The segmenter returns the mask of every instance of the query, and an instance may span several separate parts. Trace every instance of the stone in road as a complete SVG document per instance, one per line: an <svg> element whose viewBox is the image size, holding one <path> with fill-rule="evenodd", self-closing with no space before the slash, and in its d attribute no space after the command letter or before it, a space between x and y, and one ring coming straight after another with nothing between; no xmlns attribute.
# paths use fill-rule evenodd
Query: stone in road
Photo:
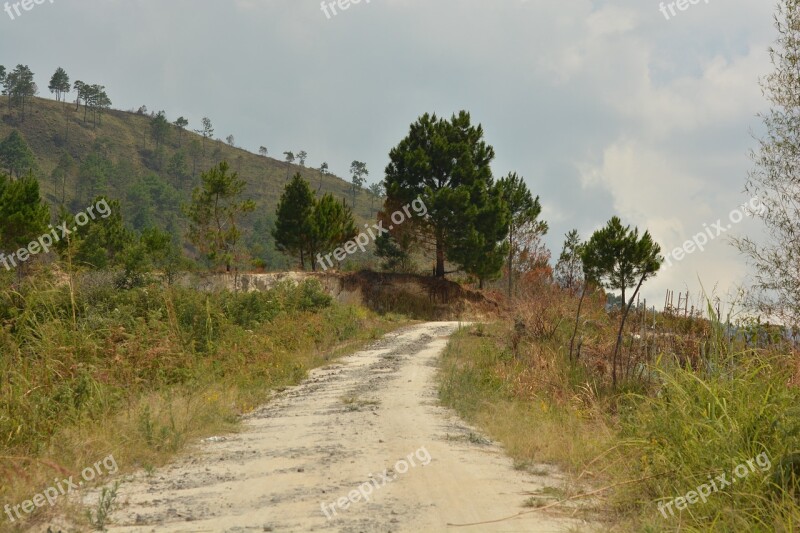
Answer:
<svg viewBox="0 0 800 533"><path fill-rule="evenodd" d="M471 523L511 516L525 509L523 505L531 492L563 483L557 475L535 476L515 470L500 448L478 437L463 421L437 403L435 375L437 359L458 324L441 322L412 326L393 333L333 365L312 371L305 382L276 395L271 402L247 416L241 433L202 441L183 458L149 478L141 474L121 486L110 531L234 532L257 531L294 532L319 531L369 532L508 531L542 532L579 530L581 522L533 513L500 522L467 527L451 527L447 523Z"/></svg>

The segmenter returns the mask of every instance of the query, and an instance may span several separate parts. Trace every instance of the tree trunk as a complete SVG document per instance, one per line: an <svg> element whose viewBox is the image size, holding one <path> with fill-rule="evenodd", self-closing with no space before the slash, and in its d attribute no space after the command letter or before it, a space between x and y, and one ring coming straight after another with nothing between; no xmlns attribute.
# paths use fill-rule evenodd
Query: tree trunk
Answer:
<svg viewBox="0 0 800 533"><path fill-rule="evenodd" d="M584 283L583 287L579 301L579 305L577 310L576 317L575 325L573 333L570 344L569 358L571 362L573 358L574 343L577 333L579 325L579 320L583 302L588 286L588 279Z"/></svg>
<svg viewBox="0 0 800 533"><path fill-rule="evenodd" d="M623 311L612 360L612 385L615 390L617 386L617 363L619 348L621 344L623 331L625 322L630 309L637 294L646 277L644 274L640 279L640 280L633 294L630 299L630 301L625 307ZM623 306L625 303L623 299Z"/></svg>
<svg viewBox="0 0 800 533"><path fill-rule="evenodd" d="M508 296L510 300L512 298L513 290L513 251L514 253L513 244L513 224L509 231L509 246L508 269Z"/></svg>
<svg viewBox="0 0 800 533"><path fill-rule="evenodd" d="M441 278L445 278L445 268L444 264L445 260L444 247L441 237L437 236L436 243L436 277Z"/></svg>

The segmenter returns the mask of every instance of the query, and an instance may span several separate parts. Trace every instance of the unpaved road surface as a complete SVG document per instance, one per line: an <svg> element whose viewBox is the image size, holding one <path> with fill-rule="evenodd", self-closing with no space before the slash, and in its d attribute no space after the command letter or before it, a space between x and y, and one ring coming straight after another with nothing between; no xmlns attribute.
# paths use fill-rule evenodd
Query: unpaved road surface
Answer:
<svg viewBox="0 0 800 533"><path fill-rule="evenodd" d="M359 532L520 531L531 532L580 531L584 525L579 521L533 513L503 522L456 528L447 523L473 523L517 514L532 492L562 484L558 475L536 476L514 470L502 450L481 438L450 411L437 405L435 376L437 359L458 323L428 323L399 330L331 366L313 371L304 383L276 395L270 403L247 416L242 432L202 441L182 459L147 478L143 473L121 486L111 532L239 532L262 531L287 532L326 531Z"/></svg>

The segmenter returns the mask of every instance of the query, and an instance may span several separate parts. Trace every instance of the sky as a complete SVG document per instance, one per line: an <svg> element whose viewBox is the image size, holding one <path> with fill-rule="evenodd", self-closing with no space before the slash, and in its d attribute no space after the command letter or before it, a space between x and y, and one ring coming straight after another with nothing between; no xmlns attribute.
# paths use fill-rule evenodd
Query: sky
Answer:
<svg viewBox="0 0 800 533"><path fill-rule="evenodd" d="M256 151L262 144L278 159L285 150L307 150L311 167L327 161L336 175L347 176L351 160L366 161L372 182L382 180L389 152L407 133L410 124L426 111L448 116L464 108L484 127L486 141L495 148L494 176L518 172L541 201L550 230L545 241L557 258L566 232L574 228L586 239L616 214L627 224L649 230L666 254L701 232L713 236L703 248L672 262L642 288L649 304L663 305L665 290L715 293L725 300L749 275L747 263L727 241L730 234L760 237L761 225L749 217L733 225L730 215L751 199L742 191L752 165L749 155L763 129L757 114L769 110L758 80L770 72L768 48L774 41L775 2L767 0L704 0L680 10L653 0L365 0L344 9L323 8L319 0L45 0L18 15L0 12L0 65L29 64L43 96L50 96L46 86L53 71L61 65L73 79L105 85L115 108L165 110L171 121L183 114L196 129L205 115L211 119L219 138L234 134L237 145Z"/></svg>

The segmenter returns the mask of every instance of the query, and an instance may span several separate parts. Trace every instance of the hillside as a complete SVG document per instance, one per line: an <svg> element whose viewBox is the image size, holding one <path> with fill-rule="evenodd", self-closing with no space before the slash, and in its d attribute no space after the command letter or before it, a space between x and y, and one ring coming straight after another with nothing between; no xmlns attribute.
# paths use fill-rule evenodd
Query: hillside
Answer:
<svg viewBox="0 0 800 533"><path fill-rule="evenodd" d="M4 97L0 99L0 139L6 138L14 129L18 129L34 152L36 164L35 174L39 178L43 197L56 211L62 202L71 211L76 212L86 207L95 195L104 194L120 201L126 221L136 230L154 224L182 237L185 224L179 207L190 199L192 189L198 185L200 173L224 160L248 183L246 196L256 202L257 210L244 222L249 247L272 268L285 268L292 263L274 251L269 234L276 205L289 175L299 171L319 195L329 193L352 204L350 183L334 175L326 175L316 170L293 164L287 169L287 163L231 146L220 140L207 139L203 154L203 137L192 130L200 124L190 124L182 133L172 124L158 151L150 127L151 115L110 109L95 127L90 114L85 123L83 106L77 111L74 103L60 103L50 99L35 98L24 120L20 122L15 109L9 114ZM357 194L354 212L357 222L373 219L380 202L364 189ZM171 123L176 119L168 114L167 118Z"/></svg>

